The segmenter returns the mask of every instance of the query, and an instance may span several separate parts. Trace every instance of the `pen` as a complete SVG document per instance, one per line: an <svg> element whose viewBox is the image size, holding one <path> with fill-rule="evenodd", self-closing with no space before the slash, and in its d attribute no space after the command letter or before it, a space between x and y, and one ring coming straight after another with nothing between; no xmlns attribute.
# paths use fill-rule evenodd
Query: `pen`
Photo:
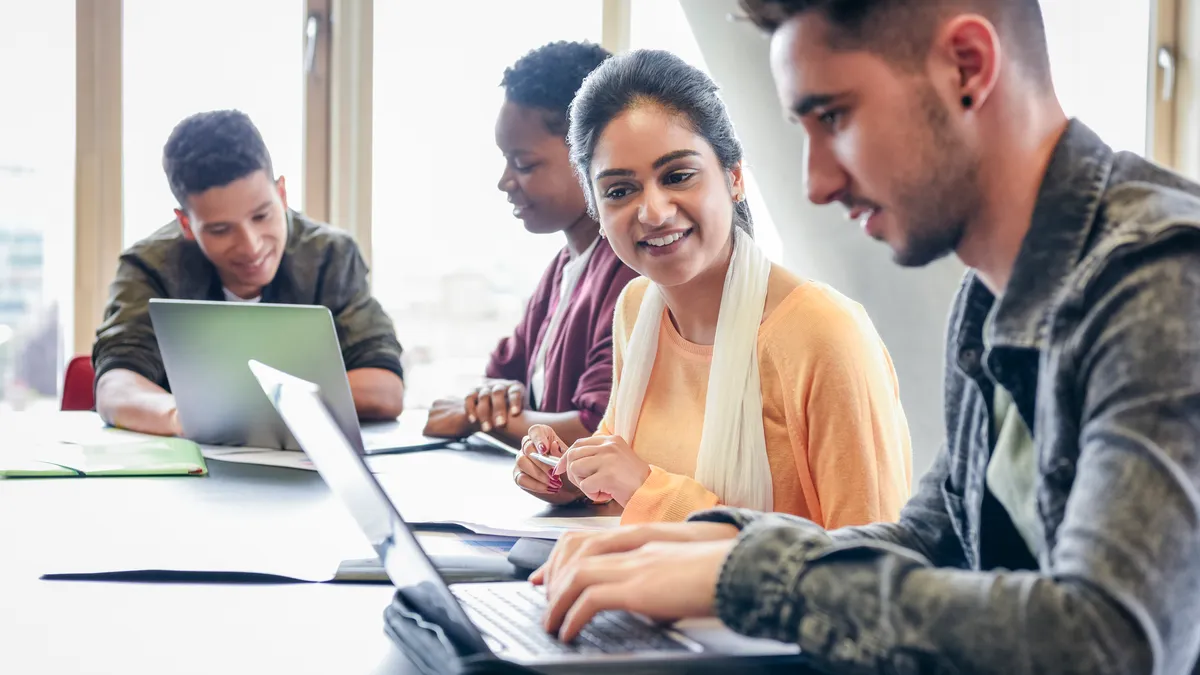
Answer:
<svg viewBox="0 0 1200 675"><path fill-rule="evenodd" d="M557 467L561 457L539 454L541 453L530 453L528 456L537 461L539 461L551 467Z"/></svg>

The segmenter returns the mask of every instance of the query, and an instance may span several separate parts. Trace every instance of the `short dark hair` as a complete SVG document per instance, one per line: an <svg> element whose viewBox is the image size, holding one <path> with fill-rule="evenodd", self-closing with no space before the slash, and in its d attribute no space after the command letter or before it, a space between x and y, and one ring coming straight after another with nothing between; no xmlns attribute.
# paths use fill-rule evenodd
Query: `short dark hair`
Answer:
<svg viewBox="0 0 1200 675"><path fill-rule="evenodd" d="M187 208L187 197L217 187L226 185L261 170L274 180L271 158L259 131L246 114L236 110L220 110L194 114L181 121L172 131L163 149L163 166L172 192L182 208Z"/></svg>
<svg viewBox="0 0 1200 675"><path fill-rule="evenodd" d="M612 57L588 76L571 105L569 143L572 163L581 181L591 215L596 216L595 198L589 175L595 146L607 125L623 111L642 104L657 105L683 118L695 132L709 143L723 168L732 170L743 158L743 150L716 84L708 75L669 52L656 50L639 50ZM747 201L735 203L734 223L752 234L752 219Z"/></svg>
<svg viewBox="0 0 1200 675"><path fill-rule="evenodd" d="M557 41L537 48L529 52L505 70L501 84L509 101L543 111L546 128L551 133L565 137L568 129L568 109L573 98L587 75L613 54L601 46L587 42Z"/></svg>
<svg viewBox="0 0 1200 675"><path fill-rule="evenodd" d="M740 8L753 23L766 32L773 33L791 18L810 12L820 12L832 27L831 46L836 49L865 49L892 58L902 67L924 60L928 52L938 20L951 10L957 9L977 12L994 22L1003 39L1018 47L1016 57L1042 85L1050 86L1050 71L1045 29L1039 0L739 0Z"/></svg>

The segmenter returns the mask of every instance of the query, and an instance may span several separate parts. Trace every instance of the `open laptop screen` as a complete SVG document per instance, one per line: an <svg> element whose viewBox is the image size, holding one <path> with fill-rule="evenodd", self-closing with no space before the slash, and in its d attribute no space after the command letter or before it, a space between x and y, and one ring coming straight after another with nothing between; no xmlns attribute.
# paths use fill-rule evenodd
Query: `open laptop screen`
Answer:
<svg viewBox="0 0 1200 675"><path fill-rule="evenodd" d="M425 619L440 626L457 645L479 652L488 651L476 627L472 624L382 487L339 428L321 399L317 385L293 377L252 360L249 367L275 407L332 492L345 506L377 552L389 577L410 604L420 610Z"/></svg>

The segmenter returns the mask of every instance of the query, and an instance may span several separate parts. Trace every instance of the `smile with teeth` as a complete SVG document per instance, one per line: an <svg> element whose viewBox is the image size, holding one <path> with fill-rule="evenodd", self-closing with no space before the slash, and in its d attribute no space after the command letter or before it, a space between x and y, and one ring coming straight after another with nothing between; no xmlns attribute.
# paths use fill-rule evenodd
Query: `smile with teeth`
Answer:
<svg viewBox="0 0 1200 675"><path fill-rule="evenodd" d="M670 245L683 238L688 232L677 232L663 237L645 240L642 243L652 247L662 247Z"/></svg>
<svg viewBox="0 0 1200 675"><path fill-rule="evenodd" d="M240 266L244 269L253 270L262 266L268 259L270 252L268 251L255 260L248 263L242 263Z"/></svg>
<svg viewBox="0 0 1200 675"><path fill-rule="evenodd" d="M519 217L520 213L529 209L531 205L519 199L513 199L511 196L508 201L512 207L513 215Z"/></svg>

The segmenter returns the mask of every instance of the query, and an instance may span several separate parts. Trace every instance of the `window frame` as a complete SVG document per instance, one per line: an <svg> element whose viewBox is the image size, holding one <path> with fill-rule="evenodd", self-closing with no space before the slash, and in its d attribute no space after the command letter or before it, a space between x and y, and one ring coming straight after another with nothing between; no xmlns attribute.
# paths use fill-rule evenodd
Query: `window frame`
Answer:
<svg viewBox="0 0 1200 675"><path fill-rule="evenodd" d="M75 258L72 334L73 354L90 354L96 327L102 318L108 292L122 247L123 232L122 133L123 118L122 105L122 0L76 0L76 63Z"/></svg>
<svg viewBox="0 0 1200 675"><path fill-rule="evenodd" d="M1193 180L1200 180L1200 72L1195 65L1200 62L1200 0L1157 0L1154 24L1158 32L1151 46L1151 68L1155 71L1154 84L1149 104L1154 112L1153 159ZM1174 58L1175 78L1171 99L1167 100L1163 95L1165 72L1157 63L1159 48L1166 48Z"/></svg>
<svg viewBox="0 0 1200 675"><path fill-rule="evenodd" d="M374 0L306 0L304 15L298 18L298 31L305 32L311 17L316 23L316 41L305 81L304 166L305 213L347 229L355 235L365 260L371 265L373 54ZM76 93L75 278L70 339L74 354L89 354L122 246L123 227L122 162L122 0L76 0ZM1147 154L1152 159L1200 180L1200 152L1188 154L1187 148L1200 148L1200 82L1193 64L1200 55L1200 0L1156 0L1148 51L1151 85L1147 94L1148 123ZM629 50L632 0L599 0L602 4L602 44L615 53ZM1156 63L1158 47L1168 47L1176 57L1176 78L1172 100L1163 101L1164 71ZM1181 124L1195 118L1197 125Z"/></svg>
<svg viewBox="0 0 1200 675"><path fill-rule="evenodd" d="M1180 45L1181 39L1184 35L1180 28L1179 16L1185 5L1195 6L1197 0L1156 0L1152 8L1151 31L1148 42L1147 66L1149 70L1147 100L1147 156L1154 161L1171 168L1177 168L1180 155L1177 140L1180 131L1177 121L1184 117L1185 108L1182 85L1185 81ZM1164 51L1175 63L1173 82L1169 82L1167 70L1159 62L1160 50ZM1172 89L1170 98L1165 95L1167 87Z"/></svg>

